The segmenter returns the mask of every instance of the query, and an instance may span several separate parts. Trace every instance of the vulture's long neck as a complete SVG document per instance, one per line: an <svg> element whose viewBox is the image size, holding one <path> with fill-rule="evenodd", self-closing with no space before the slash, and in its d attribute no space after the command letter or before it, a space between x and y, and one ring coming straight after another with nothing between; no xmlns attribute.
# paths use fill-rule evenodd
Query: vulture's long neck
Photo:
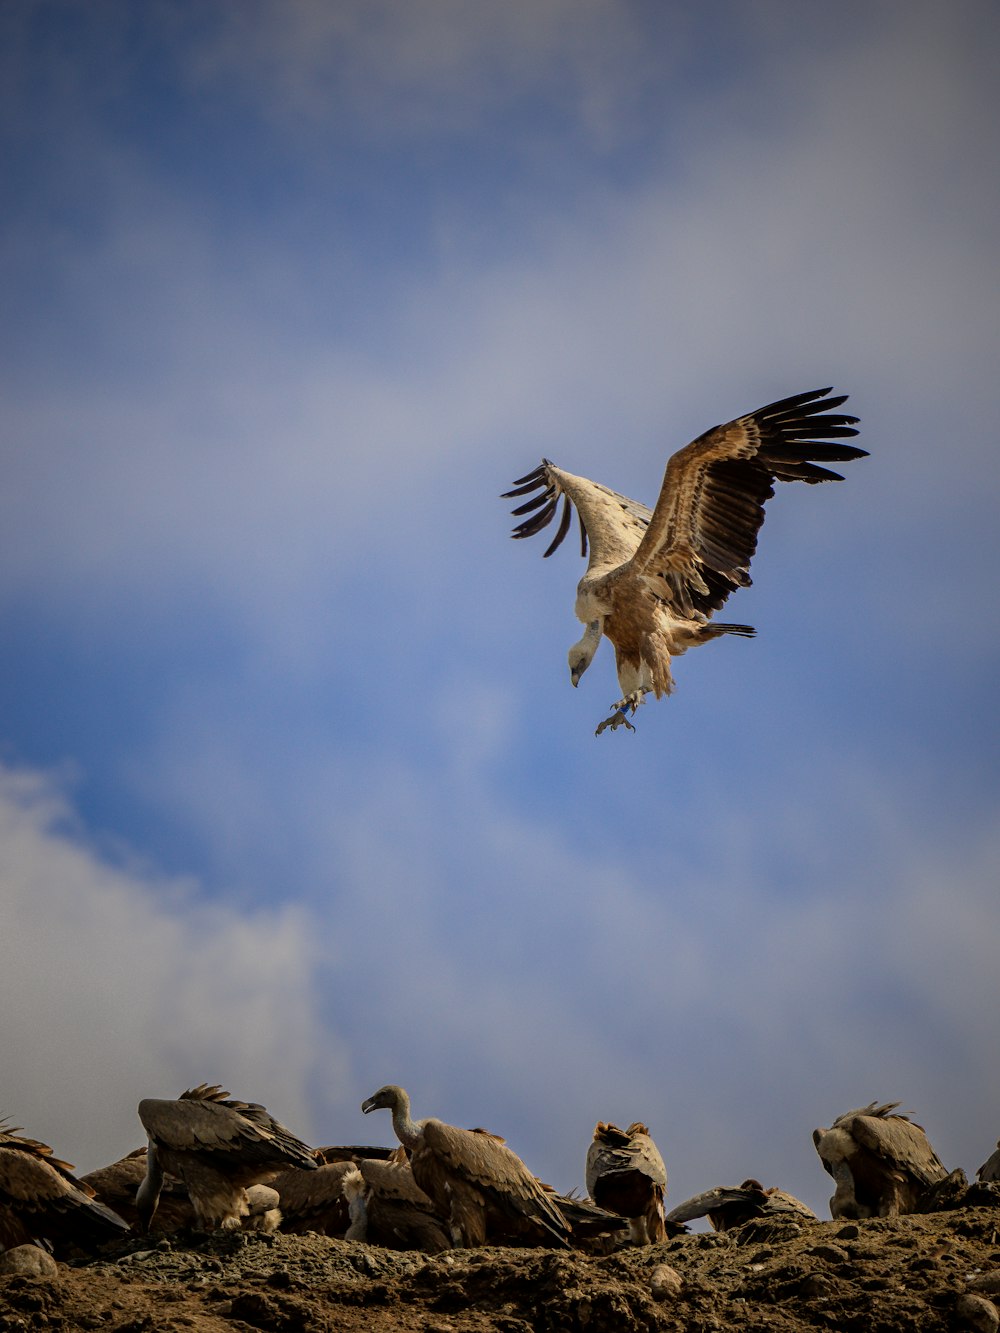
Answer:
<svg viewBox="0 0 1000 1333"><path fill-rule="evenodd" d="M397 1096L392 1107L392 1122L394 1131L401 1144L406 1148L413 1149L419 1140L423 1129L422 1122L415 1121L411 1118L409 1097L403 1089L399 1089Z"/></svg>
<svg viewBox="0 0 1000 1333"><path fill-rule="evenodd" d="M146 1175L138 1188L135 1201L140 1222L144 1231L148 1230L156 1210L164 1178L164 1173L151 1139L147 1149L147 1168Z"/></svg>

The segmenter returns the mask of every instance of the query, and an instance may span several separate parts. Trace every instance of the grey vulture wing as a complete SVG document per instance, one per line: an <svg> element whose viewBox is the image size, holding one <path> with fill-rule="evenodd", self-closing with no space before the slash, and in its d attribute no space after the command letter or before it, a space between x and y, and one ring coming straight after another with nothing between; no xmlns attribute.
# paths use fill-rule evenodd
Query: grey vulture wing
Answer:
<svg viewBox="0 0 1000 1333"><path fill-rule="evenodd" d="M781 1213L787 1213L816 1221L816 1215L809 1207L793 1196L775 1187L765 1189L757 1180L750 1178L737 1187L717 1187L703 1192L681 1203L667 1214L667 1222L682 1223L706 1216L715 1231L726 1231L741 1226L748 1221Z"/></svg>
<svg viewBox="0 0 1000 1333"><path fill-rule="evenodd" d="M522 1244L535 1232L535 1240L567 1246L569 1229L564 1217L547 1192L515 1153L497 1137L487 1133L459 1128L434 1119L423 1121L422 1143L412 1152L411 1165L415 1179L438 1203L450 1195L454 1223L456 1203L467 1215L478 1211L478 1200L483 1200L488 1232L504 1231L505 1223L514 1223Z"/></svg>
<svg viewBox="0 0 1000 1333"><path fill-rule="evenodd" d="M95 1196L93 1189L74 1177L70 1164L57 1158L47 1144L22 1136L12 1127L0 1125L0 1248L7 1249L30 1243L49 1243L59 1254L73 1249L89 1251L113 1239L122 1238L128 1230L128 1224Z"/></svg>
<svg viewBox="0 0 1000 1333"><path fill-rule="evenodd" d="M326 1236L343 1237L349 1225L348 1201L344 1193L344 1180L357 1169L354 1161L343 1160L331 1163L322 1163L314 1172L293 1168L279 1173L269 1182L277 1190L282 1217L282 1230L296 1235L309 1231Z"/></svg>
<svg viewBox="0 0 1000 1333"><path fill-rule="evenodd" d="M855 1114L850 1123L850 1130L856 1142L899 1170L905 1171L925 1186L935 1183L948 1175L946 1170L934 1151L923 1128L904 1115L892 1113L886 1109L872 1114Z"/></svg>

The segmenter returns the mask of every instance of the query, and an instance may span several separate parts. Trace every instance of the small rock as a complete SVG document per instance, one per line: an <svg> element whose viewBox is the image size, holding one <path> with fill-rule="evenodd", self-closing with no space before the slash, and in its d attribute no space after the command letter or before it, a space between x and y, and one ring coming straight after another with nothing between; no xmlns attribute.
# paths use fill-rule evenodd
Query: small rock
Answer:
<svg viewBox="0 0 1000 1333"><path fill-rule="evenodd" d="M845 1240L850 1239L857 1239L860 1234L860 1229L855 1223L849 1223L841 1228L836 1234L837 1238Z"/></svg>
<svg viewBox="0 0 1000 1333"><path fill-rule="evenodd" d="M993 1270L970 1277L968 1281L969 1288L979 1292L1000 1293L1000 1270Z"/></svg>
<svg viewBox="0 0 1000 1333"><path fill-rule="evenodd" d="M956 1306L956 1313L965 1321L966 1327L978 1333L996 1333L1000 1325L1000 1316L994 1303L983 1297L967 1293L959 1297Z"/></svg>
<svg viewBox="0 0 1000 1333"><path fill-rule="evenodd" d="M655 1300L660 1301L676 1297L680 1292L683 1285L683 1280L677 1270L666 1264L659 1264L653 1270L651 1276L651 1294Z"/></svg>
<svg viewBox="0 0 1000 1333"><path fill-rule="evenodd" d="M811 1248L808 1252L812 1256L836 1263L846 1263L850 1259L846 1250L833 1244L820 1244Z"/></svg>
<svg viewBox="0 0 1000 1333"><path fill-rule="evenodd" d="M799 1289L800 1294L808 1298L816 1298L829 1296L833 1289L830 1281L823 1273L815 1273L807 1276L802 1282Z"/></svg>
<svg viewBox="0 0 1000 1333"><path fill-rule="evenodd" d="M0 1273L39 1277L57 1275L59 1266L49 1253L32 1244L22 1244L0 1254Z"/></svg>

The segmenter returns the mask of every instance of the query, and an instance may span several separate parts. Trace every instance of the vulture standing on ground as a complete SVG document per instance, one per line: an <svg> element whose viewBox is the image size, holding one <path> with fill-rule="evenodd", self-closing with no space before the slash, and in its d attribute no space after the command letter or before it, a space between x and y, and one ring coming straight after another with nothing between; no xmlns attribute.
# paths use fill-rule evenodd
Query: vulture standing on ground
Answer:
<svg viewBox="0 0 1000 1333"><path fill-rule="evenodd" d="M625 1131L610 1123L598 1122L586 1158L586 1182L588 1191L595 1204L627 1219L632 1243L638 1245L652 1244L666 1239L663 1201L667 1186L667 1175L662 1158L645 1125L636 1121Z"/></svg>
<svg viewBox="0 0 1000 1333"><path fill-rule="evenodd" d="M704 1192L678 1205L667 1214L667 1223L684 1223L706 1215L714 1231L726 1231L738 1227L751 1220L783 1214L794 1215L816 1221L816 1215L806 1204L776 1187L765 1189L757 1180L750 1178L735 1188L717 1187Z"/></svg>
<svg viewBox="0 0 1000 1333"><path fill-rule="evenodd" d="M981 1183L1000 1182L1000 1142L998 1142L997 1148L986 1161L977 1169L977 1178Z"/></svg>
<svg viewBox="0 0 1000 1333"><path fill-rule="evenodd" d="M0 1123L0 1249L10 1249L24 1244L49 1242L59 1253L67 1247L90 1250L110 1240L122 1238L129 1228L127 1222L96 1198L93 1189L73 1176L71 1164L56 1158L48 1145L22 1136L18 1129Z"/></svg>
<svg viewBox="0 0 1000 1333"><path fill-rule="evenodd" d="M866 1107L851 1111L837 1118L829 1129L814 1129L813 1142L826 1170L836 1181L835 1193L830 1200L831 1215L836 1218L892 1217L917 1211L921 1195L948 1174L932 1148L923 1129L904 1115L894 1112L899 1102L879 1105L873 1101Z"/></svg>
<svg viewBox="0 0 1000 1333"><path fill-rule="evenodd" d="M596 731L632 726L628 719L650 691L658 698L674 690L670 659L723 634L754 635L750 626L710 622L734 589L751 585L749 567L775 481L825 482L844 479L819 463L851 461L867 452L840 441L856 435L856 417L830 411L846 402L846 394L828 398L828 388L794 395L708 431L670 457L654 510L598 484L560 469L547 460L515 483L504 499L540 492L514 509L514 517L524 517L512 534L516 539L531 536L550 524L562 496L563 509L557 532L544 554L551 555L567 534L574 505L580 520L582 556L591 551L587 570L577 587L575 614L587 629L568 654L573 686L591 663L603 635L613 642L622 697Z"/></svg>
<svg viewBox="0 0 1000 1333"><path fill-rule="evenodd" d="M237 1229L249 1211L246 1187L267 1181L272 1174L290 1166L313 1172L318 1166L311 1150L259 1105L232 1100L219 1086L200 1085L175 1100L145 1099L138 1104L138 1115L148 1135L147 1173L135 1197L141 1228L148 1230L157 1207L165 1172L180 1178L187 1190L200 1228Z"/></svg>
<svg viewBox="0 0 1000 1333"><path fill-rule="evenodd" d="M449 1236L456 1247L505 1242L512 1232L519 1238L514 1243L568 1246L569 1226L547 1192L517 1156L496 1136L478 1131L462 1129L433 1118L415 1121L410 1116L410 1100L405 1090L392 1084L381 1088L361 1105L365 1114L379 1108L390 1109L394 1130L401 1144L408 1150L414 1179L448 1221Z"/></svg>

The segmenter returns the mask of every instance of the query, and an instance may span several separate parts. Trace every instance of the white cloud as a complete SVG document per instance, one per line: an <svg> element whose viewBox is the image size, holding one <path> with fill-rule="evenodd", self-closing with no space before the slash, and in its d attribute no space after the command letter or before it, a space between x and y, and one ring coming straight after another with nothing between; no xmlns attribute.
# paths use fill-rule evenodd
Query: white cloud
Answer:
<svg viewBox="0 0 1000 1333"><path fill-rule="evenodd" d="M196 1082L223 1082L235 1096L261 1101L300 1134L311 1133L311 1098L343 1076L347 1063L334 1035L319 1028L313 988L319 953L308 915L292 906L251 912L201 900L193 882L167 881L146 866L111 860L93 847L68 801L63 783L48 775L6 768L0 771L0 880L5 924L0 936L0 968L4 990L4 1113L86 1170L114 1159L143 1140L134 1109L141 1096L175 1096Z"/></svg>

